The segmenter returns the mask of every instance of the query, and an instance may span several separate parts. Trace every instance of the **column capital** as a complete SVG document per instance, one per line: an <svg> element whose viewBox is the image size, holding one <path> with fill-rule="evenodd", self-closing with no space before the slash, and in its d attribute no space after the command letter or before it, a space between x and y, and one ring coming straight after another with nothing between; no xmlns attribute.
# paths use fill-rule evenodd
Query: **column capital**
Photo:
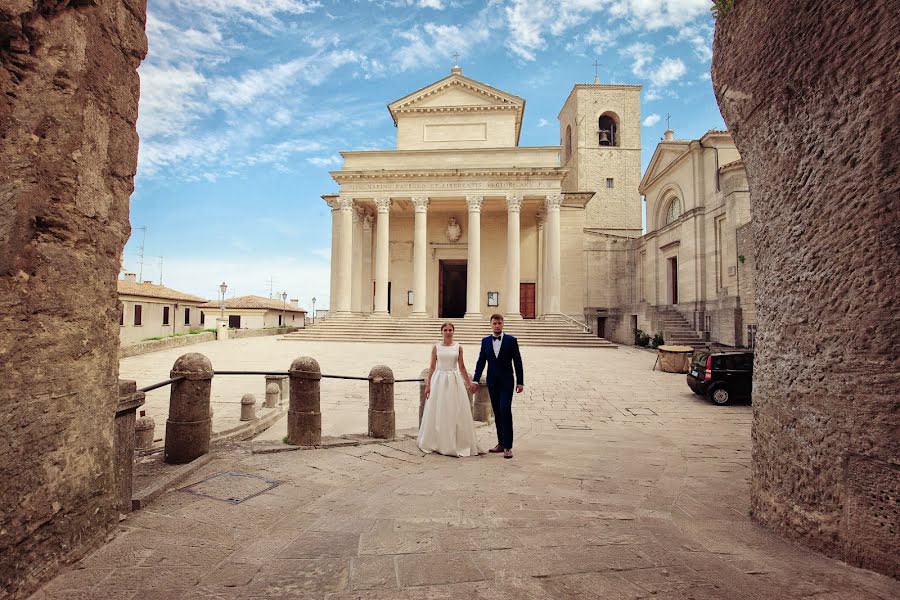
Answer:
<svg viewBox="0 0 900 600"><path fill-rule="evenodd" d="M381 214L388 213L390 209L391 203L391 197L376 197L374 200L377 208L377 212Z"/></svg>
<svg viewBox="0 0 900 600"><path fill-rule="evenodd" d="M371 211L365 211L363 218L363 226L365 231L372 231L374 220L374 216Z"/></svg>
<svg viewBox="0 0 900 600"><path fill-rule="evenodd" d="M563 200L563 194L551 194L546 196L544 204L547 211L558 210Z"/></svg>
<svg viewBox="0 0 900 600"><path fill-rule="evenodd" d="M348 196L341 195L337 200L340 210L344 210L349 211L353 208L354 201L352 197Z"/></svg>
<svg viewBox="0 0 900 600"><path fill-rule="evenodd" d="M340 209L339 197L333 197L325 199L326 204L330 207L332 211L336 211Z"/></svg>
<svg viewBox="0 0 900 600"><path fill-rule="evenodd" d="M508 212L520 212L523 200L523 195L515 193L510 193L506 195L506 203Z"/></svg>
<svg viewBox="0 0 900 600"><path fill-rule="evenodd" d="M429 204L429 198L426 196L416 196L411 198L412 201L415 207L415 212L427 212L427 208Z"/></svg>
<svg viewBox="0 0 900 600"><path fill-rule="evenodd" d="M465 200L469 212L480 212L483 201L483 196L477 195L467 195Z"/></svg>

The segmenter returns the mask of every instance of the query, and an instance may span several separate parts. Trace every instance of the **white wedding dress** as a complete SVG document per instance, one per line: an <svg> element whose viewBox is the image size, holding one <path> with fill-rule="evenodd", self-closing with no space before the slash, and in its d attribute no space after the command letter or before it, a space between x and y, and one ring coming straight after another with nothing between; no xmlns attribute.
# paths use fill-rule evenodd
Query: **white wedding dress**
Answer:
<svg viewBox="0 0 900 600"><path fill-rule="evenodd" d="M430 384L430 395L425 404L418 439L418 446L424 452L436 452L444 455L461 457L478 455L479 451L476 440L476 433L469 399L464 380L458 368L459 344L448 345L436 344L436 366Z"/></svg>

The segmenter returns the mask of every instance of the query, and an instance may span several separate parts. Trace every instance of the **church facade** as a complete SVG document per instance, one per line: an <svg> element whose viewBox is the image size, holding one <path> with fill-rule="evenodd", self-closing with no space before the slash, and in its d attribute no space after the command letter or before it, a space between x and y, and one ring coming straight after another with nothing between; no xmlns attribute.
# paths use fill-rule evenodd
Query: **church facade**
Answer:
<svg viewBox="0 0 900 600"><path fill-rule="evenodd" d="M336 316L367 314L398 317L479 318L501 311L509 318L573 317L582 321L589 285L609 285L586 278L583 248L586 229L633 238L641 235L641 200L637 188L640 178L640 86L576 84L559 114L564 137L560 146L526 147L519 144L525 100L466 77L455 67L449 76L387 105L397 127L397 150L342 152L344 167L330 174L339 186L338 194L322 196L333 210L331 313Z"/></svg>
<svg viewBox="0 0 900 600"><path fill-rule="evenodd" d="M710 131L700 140L676 140L669 130L642 179L640 85L575 84L559 112L560 145L529 147L519 145L526 100L467 77L455 66L448 76L387 105L398 132L395 150L344 151L342 169L330 173L340 190L321 196L332 208L331 317L482 319L498 311L510 319L571 319L588 325L600 336L631 344L634 328L659 332L670 310L682 315L701 339L736 344L746 343L741 329L741 306L752 312L752 276L744 274L744 304L736 280L749 252L738 265L735 238L740 226L749 237L749 197L742 163L727 132ZM642 233L642 195L647 201L647 234Z"/></svg>

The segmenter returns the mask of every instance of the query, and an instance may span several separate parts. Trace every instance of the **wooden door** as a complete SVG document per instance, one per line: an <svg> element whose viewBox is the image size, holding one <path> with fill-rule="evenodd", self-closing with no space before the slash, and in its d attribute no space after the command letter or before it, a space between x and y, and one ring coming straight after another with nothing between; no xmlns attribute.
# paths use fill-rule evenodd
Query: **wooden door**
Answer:
<svg viewBox="0 0 900 600"><path fill-rule="evenodd" d="M535 319L536 315L536 283L520 283L520 310L521 316L525 319Z"/></svg>
<svg viewBox="0 0 900 600"><path fill-rule="evenodd" d="M669 258L670 268L671 294L672 303L673 305L678 303L678 274L677 257Z"/></svg>

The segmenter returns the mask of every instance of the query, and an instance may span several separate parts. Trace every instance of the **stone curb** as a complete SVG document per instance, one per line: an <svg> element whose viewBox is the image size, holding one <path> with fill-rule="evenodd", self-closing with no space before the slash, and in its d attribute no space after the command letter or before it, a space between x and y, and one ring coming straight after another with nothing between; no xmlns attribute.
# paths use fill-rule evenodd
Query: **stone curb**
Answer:
<svg viewBox="0 0 900 600"><path fill-rule="evenodd" d="M286 405L282 405L280 408L273 410L265 416L224 431L213 433L210 440L210 444L219 444L232 441L243 441L251 438L270 427L284 416L287 412Z"/></svg>
<svg viewBox="0 0 900 600"><path fill-rule="evenodd" d="M210 462L214 456L210 453L208 453L180 467L168 476L136 494L132 498L132 511L137 511L147 507L153 501L163 493L181 483L197 470Z"/></svg>
<svg viewBox="0 0 900 600"><path fill-rule="evenodd" d="M366 445L374 445L400 441L408 439L413 439L417 436L413 434L403 434L401 433L390 439L371 438L367 436L359 435L351 435L332 438L326 438L321 444L309 446L295 446L283 443L279 444L273 444L270 442L258 443L258 447L254 448L250 448L252 454L269 454L305 450L329 449L343 447L354 447Z"/></svg>

